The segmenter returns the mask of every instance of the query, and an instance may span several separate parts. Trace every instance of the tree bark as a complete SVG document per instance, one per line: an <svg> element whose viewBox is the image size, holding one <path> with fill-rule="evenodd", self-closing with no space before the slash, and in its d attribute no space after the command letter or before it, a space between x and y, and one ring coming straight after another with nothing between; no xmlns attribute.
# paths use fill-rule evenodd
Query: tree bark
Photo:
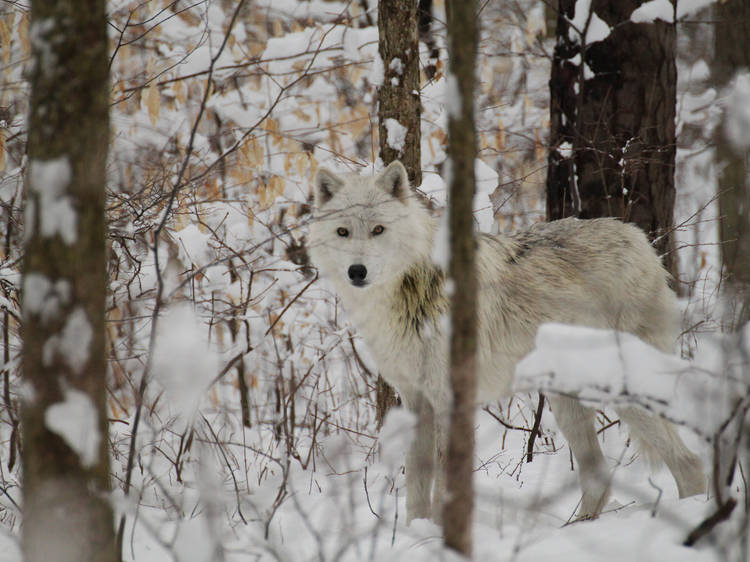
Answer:
<svg viewBox="0 0 750 562"><path fill-rule="evenodd" d="M449 279L454 285L451 308L450 375L453 399L451 414L446 467L447 497L443 510L444 540L446 545L470 558L472 549L471 537L473 502L474 413L476 402L477 330L476 314L478 285L475 270L476 240L474 236L472 206L475 187L474 164L477 152L477 144L474 120L475 73L478 31L475 2L450 0L446 3L449 68L448 81L448 95L459 99L449 99L448 140L449 221L450 243Z"/></svg>
<svg viewBox="0 0 750 562"><path fill-rule="evenodd" d="M378 6L379 53L384 65L383 84L378 88L379 156L385 166L398 159L406 168L410 183L414 186L419 186L422 180L421 169L421 105L420 100L417 2L408 0L380 0ZM376 387L377 422L380 427L388 410L399 403L393 388L379 376ZM393 120L407 129L401 149L393 147L398 143L388 143L388 120Z"/></svg>
<svg viewBox="0 0 750 562"><path fill-rule="evenodd" d="M397 158L405 165L411 185L418 187L421 183L421 108L419 90L419 66L417 2L409 0L381 0L378 4L379 51L384 67L383 85L378 89L378 103L380 156L385 166ZM397 148L388 143L388 133L387 124L388 119L393 119L406 129L405 141L402 148Z"/></svg>
<svg viewBox="0 0 750 562"><path fill-rule="evenodd" d="M668 270L676 277L677 270L672 231L674 200L676 70L675 57L676 28L674 24L658 20L652 23L633 23L629 16L644 0L592 0L590 14L577 32L574 26L576 0L559 0L556 44L550 82L550 150L548 160L547 201L548 221L574 215L581 218L611 216L638 224L650 237ZM611 29L603 41L591 33L588 44L584 38L600 19Z"/></svg>
<svg viewBox="0 0 750 562"><path fill-rule="evenodd" d="M118 561L114 545L113 516L109 501L109 465L105 386L106 373L104 312L106 288L105 169L109 136L109 88L105 2L101 0L32 0L32 46L31 93L28 146L29 164L26 187L24 282L23 373L27 388L23 406L24 519L22 543L25 561Z"/></svg>

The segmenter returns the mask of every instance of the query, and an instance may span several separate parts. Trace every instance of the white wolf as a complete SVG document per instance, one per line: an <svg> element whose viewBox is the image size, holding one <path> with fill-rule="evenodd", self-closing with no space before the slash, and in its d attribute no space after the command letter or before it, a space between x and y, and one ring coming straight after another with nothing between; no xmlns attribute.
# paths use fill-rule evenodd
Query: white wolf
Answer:
<svg viewBox="0 0 750 562"><path fill-rule="evenodd" d="M384 378L397 389L404 403L418 415L417 433L406 462L407 518L440 517L444 490L443 458L447 440L448 409L451 401L448 368L448 341L439 319L448 309L441 270L430 260L437 223L412 192L402 163L395 161L375 177L339 176L321 168L314 179L315 217L310 229L310 254L313 262L337 289L345 309L360 330ZM477 269L479 278L479 343L478 402L494 401L510 393L516 363L533 349L536 330L543 322L557 322L628 331L662 350L672 353L678 332L677 304L660 261L640 229L613 219L578 220L566 219L534 226L510 236L478 235ZM597 517L608 499L610 478L594 427L594 412L573 398L551 397L550 406L577 462L582 495L578 517ZM676 480L680 498L704 492L705 479L700 459L686 448L672 425L633 406L617 410L636 438L666 464Z"/></svg>

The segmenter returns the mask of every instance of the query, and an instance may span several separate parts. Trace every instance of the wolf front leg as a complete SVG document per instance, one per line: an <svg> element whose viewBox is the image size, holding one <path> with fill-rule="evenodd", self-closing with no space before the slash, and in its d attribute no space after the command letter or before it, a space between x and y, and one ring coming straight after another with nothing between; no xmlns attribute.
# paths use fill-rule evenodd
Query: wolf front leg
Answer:
<svg viewBox="0 0 750 562"><path fill-rule="evenodd" d="M580 404L576 399L564 396L550 396L550 406L556 420L573 454L578 465L578 475L582 493L582 497L577 519L595 518L600 514L609 497L610 491L610 478L605 459L598 441L594 423L595 414L593 410Z"/></svg>
<svg viewBox="0 0 750 562"><path fill-rule="evenodd" d="M405 397L402 392L402 397L411 410L417 414L417 424L413 441L406 459L407 523L417 518L429 518L433 516L432 509L431 493L435 474L435 432L433 408L422 394L412 397Z"/></svg>
<svg viewBox="0 0 750 562"><path fill-rule="evenodd" d="M434 408L434 418L435 436L434 451L436 468L435 481L433 493L433 514L432 518L437 524L442 524L443 509L446 496L446 484L448 476L447 471L447 462L448 445L450 426L450 408L447 400L441 400Z"/></svg>

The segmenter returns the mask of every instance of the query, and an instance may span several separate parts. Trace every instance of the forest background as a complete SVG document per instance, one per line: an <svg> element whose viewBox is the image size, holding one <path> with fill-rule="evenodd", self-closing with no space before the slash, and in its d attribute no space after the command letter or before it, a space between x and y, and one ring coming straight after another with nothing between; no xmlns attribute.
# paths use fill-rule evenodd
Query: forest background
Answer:
<svg viewBox="0 0 750 562"><path fill-rule="evenodd" d="M124 560L431 560L453 556L442 548L439 527L422 520L405 527L402 463L412 418L396 409L379 428L376 398L376 368L334 295L307 260L305 234L310 215L310 180L319 166L371 174L378 166L380 135L397 151L405 132L395 125L378 131L378 89L399 69L385 66L379 54L376 2L258 0L246 5L205 0L197 2L110 2L107 6L111 78L109 158L107 162L107 408L114 508L122 529ZM578 559L711 560L735 557L748 539L710 537L695 549L682 546L685 536L713 511L706 497L678 502L667 473L653 474L604 408L598 419L607 456L625 467L615 472L615 497L626 503L593 522L570 525L578 497L572 461L550 415L543 417L533 463L525 460L537 403L535 393L523 393L481 411L477 420L475 548L476 559ZM508 232L545 218L551 75L556 9L540 1L481 2L476 113L478 149L475 215L479 230ZM722 369L719 334L726 318L721 302L722 275L715 138L725 109L732 110L742 138L750 91L748 75L739 74L718 88L713 67L716 27L709 2L692 2L677 13L677 60L675 249L683 314L682 356L710 373ZM0 198L4 231L0 259L3 354L0 409L0 560L20 561L21 491L21 403L26 391L21 374L22 277L24 230L24 178L28 171L29 64L39 30L32 29L29 5L5 1L0 8ZM430 30L420 41L421 191L437 210L446 204L446 187L441 177L447 126L444 5L436 0ZM92 447L85 407L68 410L64 430L83 455ZM711 440L685 423L685 437L711 467ZM747 514L748 495L743 470L733 491ZM706 402L689 414L697 421L713 408Z"/></svg>

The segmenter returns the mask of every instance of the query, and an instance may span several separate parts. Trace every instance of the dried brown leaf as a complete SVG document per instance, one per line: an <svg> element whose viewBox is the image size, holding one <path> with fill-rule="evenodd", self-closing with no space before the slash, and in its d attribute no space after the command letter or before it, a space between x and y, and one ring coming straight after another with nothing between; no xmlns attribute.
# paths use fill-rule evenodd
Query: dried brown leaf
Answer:
<svg viewBox="0 0 750 562"><path fill-rule="evenodd" d="M7 162L6 159L6 132L4 129L0 129L0 172L5 171Z"/></svg>
<svg viewBox="0 0 750 562"><path fill-rule="evenodd" d="M29 33L29 27L30 19L29 13L24 13L19 21L18 34L20 41L22 49L24 55L28 56L31 51L31 46L28 31Z"/></svg>
<svg viewBox="0 0 750 562"><path fill-rule="evenodd" d="M144 102L147 108L150 120L153 126L155 125L158 119L160 111L160 94L155 82L146 88Z"/></svg>
<svg viewBox="0 0 750 562"><path fill-rule="evenodd" d="M15 12L10 12L6 17L0 18L0 53L2 53L2 62L5 67L10 63L11 48L11 43L13 23L15 16Z"/></svg>

